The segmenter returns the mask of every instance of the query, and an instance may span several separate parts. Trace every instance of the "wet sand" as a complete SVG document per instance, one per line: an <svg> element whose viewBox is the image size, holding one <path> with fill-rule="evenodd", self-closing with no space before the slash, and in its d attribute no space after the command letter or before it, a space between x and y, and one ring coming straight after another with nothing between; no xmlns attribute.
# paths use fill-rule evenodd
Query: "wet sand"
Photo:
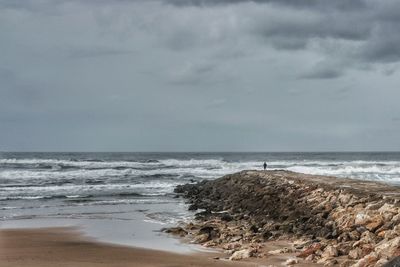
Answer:
<svg viewBox="0 0 400 267"><path fill-rule="evenodd" d="M78 228L66 227L59 227L55 228L9 229L0 230L0 266L3 267L51 267L55 266L68 267L123 267L127 266L132 267L185 267L189 266L194 267L250 267L283 266L286 260L290 258L296 258L294 253L275 255L271 255L267 258L253 258L240 261L230 261L226 259L226 254L215 252L177 253L103 243L82 235ZM288 243L284 241L270 242L267 247L271 250L287 247ZM295 266L300 267L320 266L321 265L301 261Z"/></svg>
<svg viewBox="0 0 400 267"><path fill-rule="evenodd" d="M40 229L8 229L0 230L0 266L5 267L15 267L19 266L40 267L56 266L93 267L103 266L116 267L128 266L155 267L172 267L197 266L202 267L223 266L261 266L255 263L235 262L231 262L214 259L218 255L213 253L179 254L154 250L121 246L104 243L100 243L83 236L76 229L70 228L42 228Z"/></svg>

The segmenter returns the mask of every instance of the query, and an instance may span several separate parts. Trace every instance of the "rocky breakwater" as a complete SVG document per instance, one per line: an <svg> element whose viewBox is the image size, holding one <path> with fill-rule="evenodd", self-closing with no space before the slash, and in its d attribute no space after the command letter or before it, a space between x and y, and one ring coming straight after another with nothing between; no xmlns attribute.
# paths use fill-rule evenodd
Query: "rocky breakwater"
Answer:
<svg viewBox="0 0 400 267"><path fill-rule="evenodd" d="M383 184L350 179L341 179L333 177L309 175L285 171L245 171L225 176L216 180L178 186L175 191L179 195L187 198L192 210L198 210L195 221L181 227L166 229L167 232L176 233L204 246L222 248L228 253L231 261L251 257L267 258L278 254L288 254L296 256L287 260L286 264L309 263L304 266L318 265L333 266L389 266L388 261L400 255L400 188ZM277 244L284 240L286 245L273 248L270 244Z"/></svg>

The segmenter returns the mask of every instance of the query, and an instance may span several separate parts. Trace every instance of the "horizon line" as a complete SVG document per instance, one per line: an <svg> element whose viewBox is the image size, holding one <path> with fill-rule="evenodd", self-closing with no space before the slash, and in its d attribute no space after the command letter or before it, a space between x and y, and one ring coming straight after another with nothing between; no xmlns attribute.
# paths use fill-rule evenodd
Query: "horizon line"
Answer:
<svg viewBox="0 0 400 267"><path fill-rule="evenodd" d="M8 150L6 151L0 151L0 153L141 153L145 154L156 153L206 153L214 154L221 153L282 153L400 153L400 150L358 150L360 151L354 150L336 150L332 151L326 150L322 151L311 151L313 150L307 151L308 150L302 151L299 150L295 151L248 151L190 151L71 151L39 151L35 150L21 151L12 151Z"/></svg>

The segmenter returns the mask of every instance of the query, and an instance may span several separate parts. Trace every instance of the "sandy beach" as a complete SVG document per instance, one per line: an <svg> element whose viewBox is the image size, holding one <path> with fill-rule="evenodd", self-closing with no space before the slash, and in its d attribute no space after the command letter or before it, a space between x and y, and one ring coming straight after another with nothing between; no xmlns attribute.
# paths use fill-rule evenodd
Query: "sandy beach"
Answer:
<svg viewBox="0 0 400 267"><path fill-rule="evenodd" d="M100 243L80 235L80 233L72 228L42 228L40 229L6 229L0 231L0 266L5 267L30 266L31 267L63 266L86 267L108 266L113 267L131 266L150 267L175 266L173 267L186 266L200 267L211 266L259 266L258 264L241 262L230 262L213 259L218 254L210 253L184 254L179 254L146 249Z"/></svg>

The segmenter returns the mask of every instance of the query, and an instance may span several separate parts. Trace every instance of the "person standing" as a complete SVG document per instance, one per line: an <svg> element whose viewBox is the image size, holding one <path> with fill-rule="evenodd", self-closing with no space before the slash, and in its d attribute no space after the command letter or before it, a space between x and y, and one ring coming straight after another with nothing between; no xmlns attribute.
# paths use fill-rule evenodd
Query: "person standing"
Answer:
<svg viewBox="0 0 400 267"><path fill-rule="evenodd" d="M263 165L264 169L265 170L266 170L267 164L265 161Z"/></svg>

